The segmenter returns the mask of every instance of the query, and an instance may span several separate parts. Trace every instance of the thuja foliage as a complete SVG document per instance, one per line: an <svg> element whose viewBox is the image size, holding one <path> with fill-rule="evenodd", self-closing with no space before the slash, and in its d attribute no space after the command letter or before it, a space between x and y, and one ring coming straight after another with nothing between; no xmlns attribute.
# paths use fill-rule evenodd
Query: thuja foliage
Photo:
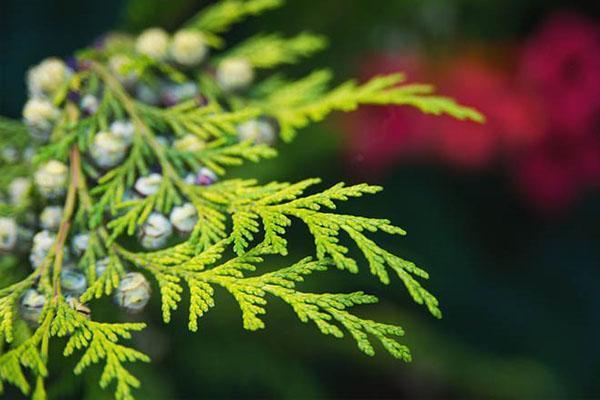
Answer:
<svg viewBox="0 0 600 400"><path fill-rule="evenodd" d="M234 23L280 5L280 0L224 0L199 13L173 35L154 27L135 37L113 33L67 62L51 58L30 69L27 78L31 98L24 107L23 122L0 119L2 162L0 169L0 250L2 254L0 277L0 386L10 384L39 400L46 397L45 381L51 374L48 363L49 347L65 343L64 356L79 358L73 373L80 374L95 363L103 366L99 386L113 390L116 399L131 399L140 382L128 370L129 362L149 362L149 357L125 344L132 334L145 328L145 323L96 322L92 312L94 301L110 295L121 310L139 313L148 301L153 285L161 298L163 320L167 323L186 297L189 330L198 331L201 317L215 307L215 290L226 290L239 305L244 329L262 330L268 301L276 299L290 306L300 321L314 324L321 333L339 338L349 334L362 352L373 356L375 341L394 357L409 361L409 349L398 340L405 332L398 326L359 317L352 312L354 306L378 302L376 297L363 293L311 293L299 288L307 277L334 268L354 273L364 266L385 285L397 277L417 303L425 305L436 318L441 316L437 300L419 282L429 277L424 270L379 246L372 237L375 232L403 236L405 232L387 220L336 213L338 203L379 192L382 188L365 184L318 189L319 178L290 183L227 179L228 170L245 162L256 162L276 156L275 140L291 141L299 130L335 111L352 111L362 104L391 104L416 107L425 113L481 121L480 113L434 94L430 85L404 83L402 74L375 77L366 83L348 82L332 88L330 71L322 70L294 79L268 73L278 66L299 62L327 45L323 37L306 32L291 38L276 34L261 34L226 49L222 34ZM304 224L315 242L313 256L288 262L284 268L261 272L261 263L270 257L288 255L287 229L297 223ZM358 249L361 258L349 255Z"/></svg>

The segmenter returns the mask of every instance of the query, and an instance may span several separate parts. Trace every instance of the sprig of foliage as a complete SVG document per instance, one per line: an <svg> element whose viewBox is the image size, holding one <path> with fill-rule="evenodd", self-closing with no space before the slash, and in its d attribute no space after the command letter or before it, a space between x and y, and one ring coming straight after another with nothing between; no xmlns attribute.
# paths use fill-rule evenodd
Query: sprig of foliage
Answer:
<svg viewBox="0 0 600 400"><path fill-rule="evenodd" d="M24 394L28 394L32 391L23 368L27 368L36 379L36 387L32 398L45 398L45 392L43 384L43 379L48 375L47 364L47 359L48 343L50 335L50 327L54 316L52 309L48 309L42 322L32 335L28 338L0 356L0 392L4 390L2 382L6 382L18 387Z"/></svg>
<svg viewBox="0 0 600 400"><path fill-rule="evenodd" d="M183 282L188 286L190 295L189 329L195 332L198 328L197 319L215 305L214 298L215 286L221 287L231 294L238 303L241 311L244 328L251 331L266 328L260 316L266 314L267 294L276 297L291 306L294 311L302 322L312 322L324 334L339 338L344 336L341 326L354 338L360 350L369 355L374 355L374 350L369 339L370 334L381 342L386 350L394 357L408 361L412 358L407 347L397 342L393 337L403 336L404 332L400 327L376 322L360 318L350 313L348 309L357 305L377 303L377 298L360 292L345 294L326 294L306 293L296 290L296 285L304 280L306 276L319 271L325 271L330 264L329 260L314 261L309 257L302 260L292 266L258 276L246 277L246 273L256 272L258 264L264 261L264 256L275 253L275 249L264 243L239 256L217 265L210 266L221 259L229 240L225 240L204 251L198 257L186 258L180 262L164 261L159 257L131 253L123 250L123 255L130 261L141 266L154 275L160 286L163 308L163 320L168 323L171 318L171 312L177 309L184 291Z"/></svg>
<svg viewBox="0 0 600 400"><path fill-rule="evenodd" d="M118 286L120 281L120 277L123 273L125 269L119 257L114 253L112 253L108 260L105 271L98 277L95 272L95 268L89 268L88 277L90 284L88 288L81 296L81 301L86 302L106 296L110 296ZM88 266L95 265L95 261L87 264Z"/></svg>
<svg viewBox="0 0 600 400"><path fill-rule="evenodd" d="M145 105L139 105L142 117L147 120L149 125L158 129L171 129L177 136L182 136L187 133L191 133L198 136L201 140L207 140L236 135L236 125L240 123L251 119L260 116L261 113L259 109L250 107L234 111L225 111L216 102L212 103L205 107L198 107L196 101L192 100L167 109L162 109Z"/></svg>
<svg viewBox="0 0 600 400"><path fill-rule="evenodd" d="M2 152L22 152L27 148L29 144L27 128L20 122L0 116L0 148ZM26 176L31 173L31 168L28 162L21 160L16 161L6 160L4 154L0 159L0 168L2 168L2 174L0 174L0 190L5 190L12 181L18 177ZM4 211L0 211L0 214L9 215L9 210L5 207Z"/></svg>
<svg viewBox="0 0 600 400"><path fill-rule="evenodd" d="M224 0L209 8L202 11L188 22L185 28L192 29L197 29L201 31L210 38L212 43L218 47L222 46L223 42L218 35L228 30L230 26L250 16L258 15L265 11L283 6L283 0L252 0L248 1L240 0Z"/></svg>
<svg viewBox="0 0 600 400"><path fill-rule="evenodd" d="M276 90L264 98L256 101L256 105L262 107L266 113L275 117L281 125L281 135L284 140L288 141L294 138L296 131L313 122L318 122L322 120L334 111L351 112L361 105L381 105L388 104L413 106L425 113L436 115L446 114L461 120L469 120L477 122L483 122L484 118L480 113L470 108L460 105L453 100L443 96L433 95L434 87L430 85L414 84L399 86L405 79L402 74L394 74L386 76L378 76L359 86L355 81L349 81L331 90L326 90L332 75L327 71L317 71L303 79L285 84L278 85Z"/></svg>
<svg viewBox="0 0 600 400"><path fill-rule="evenodd" d="M316 52L323 50L326 46L327 42L324 37L306 32L292 38L287 39L278 34L260 35L255 36L238 45L224 55L224 57L235 58L243 58L247 60L256 68L265 69L273 68L282 64L293 64L298 62L302 58L310 56Z"/></svg>
<svg viewBox="0 0 600 400"><path fill-rule="evenodd" d="M242 255L259 232L261 223L264 230L265 241L278 254L287 255L287 241L284 236L287 229L292 223L292 218L302 221L308 228L314 238L317 257L322 260L330 257L338 268L354 273L358 271L358 262L348 255L350 251L348 247L340 243L340 234L344 233L355 242L369 264L370 271L386 284L390 282L388 268L392 270L403 282L416 302L427 306L431 313L436 316L441 316L437 300L414 279L413 275L427 280L428 274L413 264L383 249L364 234L380 231L394 235L405 235L405 231L391 224L389 220L337 214L321 211L325 209L336 210L336 202L379 192L383 188L363 184L351 186L338 184L320 193L301 197L307 188L320 182L320 179L310 179L294 184L280 184L257 187L250 182L219 186L204 195L210 201L223 207L232 217L232 237L235 253Z"/></svg>
<svg viewBox="0 0 600 400"><path fill-rule="evenodd" d="M133 362L137 361L150 362L149 357L138 351L118 343L119 339L131 339L131 333L144 329L146 325L142 323L102 323L90 321L63 302L58 305L56 315L52 322L51 335L59 337L69 337L63 353L67 357L80 350L86 350L75 367L74 373L78 375L91 365L104 361L105 365L100 380L100 387L105 388L114 381L116 382L115 399L120 400L129 400L134 398L131 392L132 388L137 388L140 384L139 380L134 376L123 366L123 362Z"/></svg>
<svg viewBox="0 0 600 400"><path fill-rule="evenodd" d="M20 122L4 117L0 116L0 143L3 147L6 145L18 146L21 148L25 148L29 144L28 138L28 134L26 126Z"/></svg>
<svg viewBox="0 0 600 400"><path fill-rule="evenodd" d="M204 150L193 152L183 151L175 149L169 149L168 153L170 158L179 170L185 170L186 166L194 170L198 170L201 166L205 166L220 175L225 174L228 167L240 166L246 161L257 163L262 160L275 157L277 154L276 150L269 146L264 144L256 145L249 141L232 143L226 139L215 140Z"/></svg>

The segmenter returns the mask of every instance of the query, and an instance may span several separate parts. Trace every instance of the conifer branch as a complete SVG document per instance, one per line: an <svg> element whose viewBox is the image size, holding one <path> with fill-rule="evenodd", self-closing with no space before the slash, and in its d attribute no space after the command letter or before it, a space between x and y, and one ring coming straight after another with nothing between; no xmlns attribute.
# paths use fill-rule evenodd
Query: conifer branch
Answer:
<svg viewBox="0 0 600 400"><path fill-rule="evenodd" d="M453 100L444 96L433 95L434 89L431 85L409 85L399 86L404 80L404 76L400 74L376 77L361 85L353 81L349 81L329 91L325 90L331 77L327 71L318 71L299 81L290 83L287 87L279 88L263 100L257 101L257 105L262 106L265 112L276 118L281 126L281 135L284 140L289 141L295 136L295 132L313 122L319 122L334 111L350 112L362 105L382 105L386 104L407 105L417 108L425 113L436 115L446 114L461 120L469 120L480 123L484 121L484 117L474 109L460 105Z"/></svg>
<svg viewBox="0 0 600 400"><path fill-rule="evenodd" d="M276 67L283 64L295 64L302 58L308 57L319 51L323 50L326 46L327 42L324 37L306 32L292 38L285 38L279 34L259 35L253 37L238 45L226 53L223 58L242 58L247 60L255 67L261 69L268 69Z"/></svg>
<svg viewBox="0 0 600 400"><path fill-rule="evenodd" d="M64 350L64 356L68 357L79 350L84 350L84 353L74 369L74 373L78 375L91 365L104 361L105 365L100 380L100 387L105 388L114 381L116 382L115 400L133 400L131 390L140 386L140 381L124 367L122 363L135 361L150 362L149 357L138 351L118 343L119 339L130 339L132 332L141 331L146 325L142 323L101 323L89 320L72 309L64 303L60 302L57 309L57 314L53 321L51 331L53 336L62 337L69 336L68 340Z"/></svg>
<svg viewBox="0 0 600 400"><path fill-rule="evenodd" d="M191 100L177 106L166 109L162 109L146 105L138 104L140 112L157 128L165 128L172 129L175 134L179 136L183 136L187 133L191 133L203 140L218 139L229 136L230 137L236 135L236 126L241 123L252 119L258 117L261 113L260 109L249 107L240 110L232 111L225 111L216 102L212 102L205 107L197 107L197 100Z"/></svg>
<svg viewBox="0 0 600 400"><path fill-rule="evenodd" d="M4 149L7 146L14 146L18 149L25 149L29 143L29 135L26 126L20 122L1 116L0 117L0 143Z"/></svg>
<svg viewBox="0 0 600 400"><path fill-rule="evenodd" d="M265 11L279 7L283 5L283 0L223 0L214 5L203 10L194 17L186 24L185 28L190 29L196 29L202 31L210 40L213 45L217 47L223 46L223 41L218 35L228 30L230 26L244 19L248 16L252 16L257 15Z"/></svg>
<svg viewBox="0 0 600 400"><path fill-rule="evenodd" d="M44 348L50 335L50 328L54 313L53 308L47 308L45 312L42 322L32 335L21 343L15 346L0 356L0 394L4 392L3 382L9 383L17 387L25 395L30 394L31 388L23 368L29 369L35 378L38 379L35 392L42 396L43 384L39 382L49 374L46 365L47 360Z"/></svg>
<svg viewBox="0 0 600 400"><path fill-rule="evenodd" d="M30 98L24 109L24 124L0 117L0 143L5 151L0 162L0 265L0 393L5 382L38 400L46 399L45 379L51 338L66 338L65 357L82 351L74 372L80 375L93 364L103 364L100 387L114 386L115 399L130 400L140 383L127 368L127 362L148 362L150 358L120 342L146 326L142 324L99 322L91 318L92 310L85 304L109 295L126 312L140 312L148 302L152 291L147 276L156 282L163 320L169 323L185 297L189 298L188 330L198 331L200 318L215 306L215 294L220 288L231 295L239 305L244 329L264 329L268 303L273 297L289 305L300 321L313 323L321 333L339 338L349 334L363 353L373 355L376 341L395 358L410 361L410 352L398 339L405 333L401 327L361 318L351 312L352 307L376 303L377 299L360 291L352 293L310 293L297 287L312 274L334 268L357 273L364 263L383 284L391 283L390 272L400 279L415 302L426 306L435 317L441 316L437 300L419 282L429 276L424 270L381 247L373 237L377 232L401 236L406 233L386 219L336 213L338 203L382 191L379 186L338 184L317 193L308 191L321 180L309 179L295 183L275 182L259 185L255 180L227 179L231 167L274 157L277 134L287 141L311 122L318 122L334 111L351 111L364 104L412 106L426 113L482 122L484 118L476 111L435 93L430 85L405 84L402 74L377 77L361 85L351 80L331 90L332 74L324 69L292 82L276 74L253 86L255 70L295 63L325 47L326 39L306 32L290 39L277 34L255 36L227 51L211 55L208 47L219 48L225 44L220 35L236 22L283 4L281 0L222 0L199 14L173 36L157 27L132 37L111 38L96 49L79 52L73 69L59 59L49 59L32 68L27 79ZM288 230L295 221L303 222L315 243L314 256L270 272L261 271L261 264L276 255L288 255ZM43 210L39 218L29 219L30 212ZM21 267L30 264L34 271L22 274ZM37 138L33 146L25 131ZM34 236L30 243L19 236ZM363 255L356 259L353 248Z"/></svg>

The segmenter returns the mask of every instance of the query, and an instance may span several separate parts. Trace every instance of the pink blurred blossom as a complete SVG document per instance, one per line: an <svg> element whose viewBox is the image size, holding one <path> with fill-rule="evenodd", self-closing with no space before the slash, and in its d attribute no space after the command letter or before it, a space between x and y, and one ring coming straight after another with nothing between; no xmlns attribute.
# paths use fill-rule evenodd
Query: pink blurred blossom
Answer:
<svg viewBox="0 0 600 400"><path fill-rule="evenodd" d="M600 93L600 29L597 23L575 14L560 13L549 17L540 29L525 45L522 54L519 78L523 84L539 94L540 103L545 109L549 127L542 142L532 148L518 160L516 171L517 181L530 202L541 211L558 213L568 208L588 187L600 184Z"/></svg>
<svg viewBox="0 0 600 400"><path fill-rule="evenodd" d="M548 117L554 129L573 136L585 135L593 128L600 111L600 28L597 23L581 15L566 13L559 13L548 18L539 31L526 42L522 54L520 77L523 83L537 91L543 98L548 111Z"/></svg>

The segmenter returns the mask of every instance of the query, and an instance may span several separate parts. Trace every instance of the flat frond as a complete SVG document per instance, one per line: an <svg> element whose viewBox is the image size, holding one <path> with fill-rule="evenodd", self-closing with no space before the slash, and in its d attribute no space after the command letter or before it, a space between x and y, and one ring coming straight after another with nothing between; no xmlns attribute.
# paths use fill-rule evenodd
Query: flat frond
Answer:
<svg viewBox="0 0 600 400"><path fill-rule="evenodd" d="M264 69L273 68L283 64L293 64L298 62L302 58L306 58L319 51L325 48L327 43L326 39L322 36L304 32L293 38L285 38L279 34L257 35L236 46L225 54L223 58L242 58L248 60L255 68Z"/></svg>
<svg viewBox="0 0 600 400"><path fill-rule="evenodd" d="M125 268L117 255L113 253L107 258L108 262L107 262L104 270L100 276L96 276L95 269L95 265L91 266L88 275L88 279L90 280L90 284L86 291L81 296L81 301L86 302L95 298L97 299L103 296L109 296L119 285L121 275L124 273Z"/></svg>
<svg viewBox="0 0 600 400"><path fill-rule="evenodd" d="M257 163L262 160L272 158L277 155L277 151L268 145L262 144L255 144L250 141L237 142L232 144L225 140L215 140L203 150L193 152L174 149L169 149L169 155L175 164L197 170L202 166L207 167L216 173L221 175L226 173L226 168L241 165L246 161Z"/></svg>
<svg viewBox="0 0 600 400"><path fill-rule="evenodd" d="M26 370L30 371L33 376L37 379L43 379L48 375L47 364L47 357L42 349L46 345L50 335L50 328L52 321L54 312L51 308L47 307L43 315L41 323L29 337L20 343L15 345L3 354L0 355L0 395L3 391L3 381L15 386L24 394L30 394L31 387L27 377Z"/></svg>
<svg viewBox="0 0 600 400"><path fill-rule="evenodd" d="M72 309L64 303L60 303L58 307L58 313L52 324L53 334L60 337L65 336L69 337L64 350L64 356L70 356L76 351L84 351L74 370L75 374L80 374L91 365L105 362L100 380L100 386L105 389L114 381L116 385L114 396L118 400L133 400L132 389L139 387L140 381L128 371L123 364L127 362L150 362L149 357L138 351L118 343L120 339L131 339L131 333L144 329L145 323L102 323L89 320Z"/></svg>
<svg viewBox="0 0 600 400"><path fill-rule="evenodd" d="M353 111L361 105L382 105L386 104L407 105L415 107L426 113L437 115L446 114L461 120L471 120L477 122L484 122L484 117L474 109L460 105L450 98L433 95L433 87L426 85L401 85L404 79L403 75L399 74L376 77L361 85L353 81L349 81L327 92L324 85L325 76L322 72L321 76L314 74L298 82L301 87L309 83L313 84L313 92L320 91L319 96L307 96L294 85L284 98L276 93L261 101L266 112L277 119L281 126L281 134L284 140L291 140L297 131L312 122L319 122L334 111L341 111L346 112Z"/></svg>
<svg viewBox="0 0 600 400"><path fill-rule="evenodd" d="M163 109L146 105L138 104L139 110L144 117L148 119L150 126L159 129L169 128L178 136L183 136L189 133L196 135L202 140L219 139L225 137L231 137L237 134L236 128L238 124L260 116L261 112L260 108L250 107L246 107L240 110L227 111L222 109L215 101L204 107L198 107L196 100L191 100L182 103L174 107Z"/></svg>
<svg viewBox="0 0 600 400"><path fill-rule="evenodd" d="M186 24L186 29L196 29L201 31L207 35L213 45L218 47L222 46L222 41L217 35L224 32L230 28L230 26L244 19L249 16L257 15L265 11L279 7L283 4L283 0L221 0L214 5L203 10Z"/></svg>

